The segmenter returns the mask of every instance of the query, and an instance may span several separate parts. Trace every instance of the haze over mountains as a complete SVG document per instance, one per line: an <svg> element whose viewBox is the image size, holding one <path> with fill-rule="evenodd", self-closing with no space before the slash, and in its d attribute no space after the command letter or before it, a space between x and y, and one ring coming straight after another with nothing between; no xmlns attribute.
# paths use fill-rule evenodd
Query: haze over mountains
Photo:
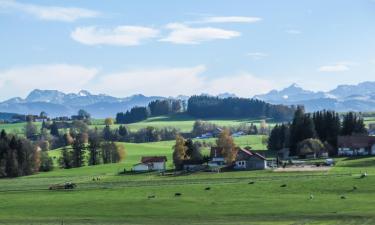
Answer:
<svg viewBox="0 0 375 225"><path fill-rule="evenodd" d="M153 100L164 99L168 97L156 96L145 96L141 94L129 96L130 97L119 98L103 94L91 94L90 92L83 90L77 93L70 93L66 94L56 90L44 90L34 89L25 99L18 97L12 98L0 103L0 112L6 112L24 114L38 114L42 111L46 112L52 117L73 115L80 109L84 109L91 113L93 117L102 118L110 116L114 116L117 112L123 112L135 106L144 106ZM375 82L364 82L357 85L341 85L331 91L325 92L315 92L304 89L295 84L281 90L273 90L266 94L258 95L253 97L273 104L298 105L304 105L307 111L313 111L327 109L339 111L375 111ZM230 93L216 95L221 98L234 97L236 96ZM181 95L174 98L179 99L186 100L190 97Z"/></svg>
<svg viewBox="0 0 375 225"><path fill-rule="evenodd" d="M364 82L357 85L340 85L336 88L327 92L315 92L303 89L296 84L293 84L286 88L279 91L277 90L273 90L266 94L253 96L256 98L274 104L297 105L304 105L307 112L308 111L314 111L326 109L340 111L338 112L355 111L360 111L364 112L369 111L375 111L375 82Z"/></svg>

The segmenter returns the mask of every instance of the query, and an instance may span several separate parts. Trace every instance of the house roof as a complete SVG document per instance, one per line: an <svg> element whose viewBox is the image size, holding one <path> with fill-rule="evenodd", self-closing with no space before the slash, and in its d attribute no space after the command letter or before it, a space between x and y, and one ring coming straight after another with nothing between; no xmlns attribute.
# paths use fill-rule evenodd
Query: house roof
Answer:
<svg viewBox="0 0 375 225"><path fill-rule="evenodd" d="M254 152L248 149L240 148L239 147L238 151L237 155L238 154L241 152L247 156L250 157L256 157L263 160L266 160L266 158L262 155L256 152Z"/></svg>
<svg viewBox="0 0 375 225"><path fill-rule="evenodd" d="M166 162L167 160L166 156L142 156L141 161L141 163L146 163L161 162Z"/></svg>
<svg viewBox="0 0 375 225"><path fill-rule="evenodd" d="M370 147L375 144L375 136L364 136L356 135L358 136L352 135L354 136L339 136L338 139L338 147L349 148L366 148Z"/></svg>

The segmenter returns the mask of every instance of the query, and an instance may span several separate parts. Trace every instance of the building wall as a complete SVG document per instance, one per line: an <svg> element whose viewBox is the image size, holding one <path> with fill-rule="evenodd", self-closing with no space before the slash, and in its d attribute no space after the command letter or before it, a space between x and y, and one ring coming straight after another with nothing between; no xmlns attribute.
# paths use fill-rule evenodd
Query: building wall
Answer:
<svg viewBox="0 0 375 225"><path fill-rule="evenodd" d="M133 171L148 171L149 169L148 165L146 164L138 164L133 167Z"/></svg>
<svg viewBox="0 0 375 225"><path fill-rule="evenodd" d="M152 162L151 169L152 170L165 170L166 168L165 162L154 162L153 164Z"/></svg>
<svg viewBox="0 0 375 225"><path fill-rule="evenodd" d="M266 169L267 167L267 161L265 160L260 159L256 157L252 157L245 160L239 160L235 162L235 164L234 168L240 170L255 170Z"/></svg>

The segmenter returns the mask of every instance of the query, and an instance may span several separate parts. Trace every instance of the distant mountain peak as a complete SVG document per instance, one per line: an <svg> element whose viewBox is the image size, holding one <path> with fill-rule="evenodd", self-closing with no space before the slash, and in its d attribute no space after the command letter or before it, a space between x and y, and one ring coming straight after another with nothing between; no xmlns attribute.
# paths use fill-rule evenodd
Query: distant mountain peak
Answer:
<svg viewBox="0 0 375 225"><path fill-rule="evenodd" d="M89 91L85 90L82 90L78 92L78 96L91 96L92 95Z"/></svg>

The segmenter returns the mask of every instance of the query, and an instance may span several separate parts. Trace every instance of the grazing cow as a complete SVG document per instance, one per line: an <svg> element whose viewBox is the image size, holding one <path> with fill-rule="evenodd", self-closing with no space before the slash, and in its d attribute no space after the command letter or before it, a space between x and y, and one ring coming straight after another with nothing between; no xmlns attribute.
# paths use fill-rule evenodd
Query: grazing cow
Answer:
<svg viewBox="0 0 375 225"><path fill-rule="evenodd" d="M343 196L339 197L342 199L346 199L346 196L341 195Z"/></svg>
<svg viewBox="0 0 375 225"><path fill-rule="evenodd" d="M147 199L152 199L157 197L155 195L151 195L147 197L149 198Z"/></svg>
<svg viewBox="0 0 375 225"><path fill-rule="evenodd" d="M183 195L180 193L175 193L175 197Z"/></svg>
<svg viewBox="0 0 375 225"><path fill-rule="evenodd" d="M210 187L206 187L205 190L211 190L211 188Z"/></svg>
<svg viewBox="0 0 375 225"><path fill-rule="evenodd" d="M288 187L286 186L288 185L284 184L279 187Z"/></svg>
<svg viewBox="0 0 375 225"><path fill-rule="evenodd" d="M353 186L353 190L357 190L358 189L357 186Z"/></svg>
<svg viewBox="0 0 375 225"><path fill-rule="evenodd" d="M254 184L256 182L252 181L247 184Z"/></svg>

